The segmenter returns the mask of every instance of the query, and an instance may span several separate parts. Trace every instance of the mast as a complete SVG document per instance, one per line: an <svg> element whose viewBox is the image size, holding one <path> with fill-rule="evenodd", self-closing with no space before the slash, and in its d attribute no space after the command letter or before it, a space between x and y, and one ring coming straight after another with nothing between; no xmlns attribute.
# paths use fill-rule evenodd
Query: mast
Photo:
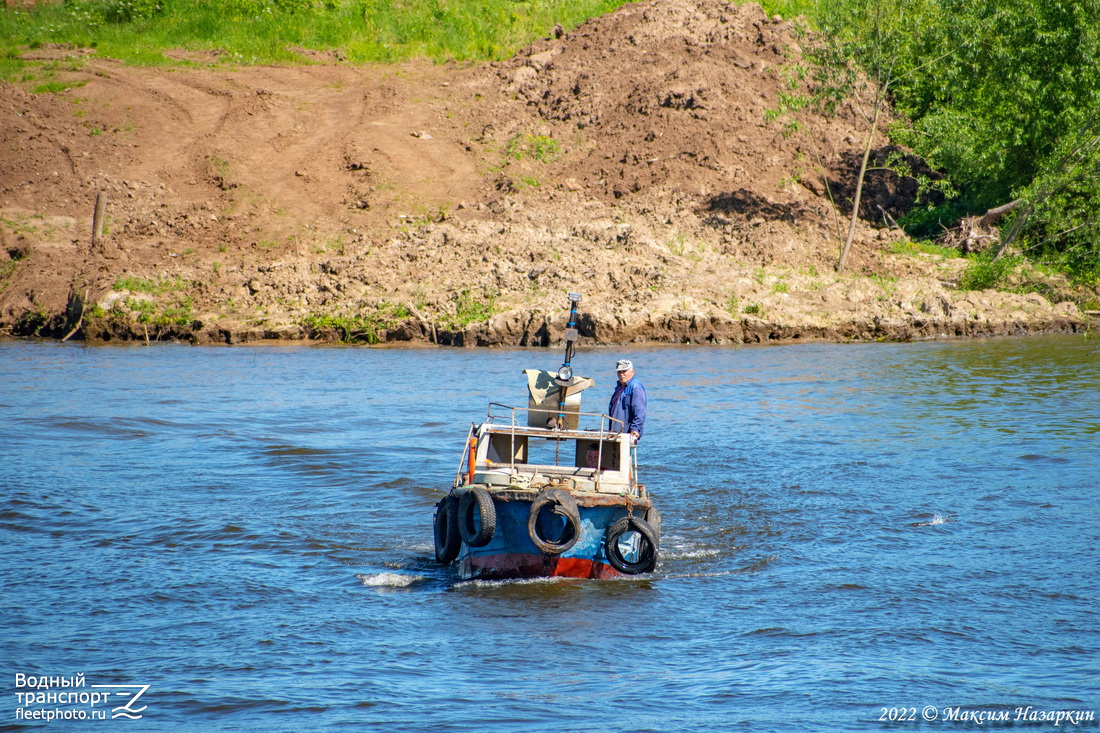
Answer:
<svg viewBox="0 0 1100 733"><path fill-rule="evenodd" d="M555 381L560 386L557 425L565 426L565 404L569 386L573 385L573 373L571 365L571 360L575 353L576 343L579 337L579 333L576 327L577 307L582 295L578 293L569 293L570 309L569 319L565 333L565 356L563 364L559 369Z"/></svg>

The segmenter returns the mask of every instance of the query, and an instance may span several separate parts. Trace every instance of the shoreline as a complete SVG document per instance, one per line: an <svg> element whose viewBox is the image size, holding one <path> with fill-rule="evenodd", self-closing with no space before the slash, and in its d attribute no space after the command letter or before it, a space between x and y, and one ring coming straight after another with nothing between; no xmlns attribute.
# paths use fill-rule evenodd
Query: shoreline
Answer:
<svg viewBox="0 0 1100 733"><path fill-rule="evenodd" d="M668 319L659 327L611 330L582 319L581 336L588 347L692 345L696 346L785 345L801 343L904 343L920 341L962 341L974 339L1087 334L1100 325L1100 312L1054 316L1026 322L1006 318L996 319L941 321L861 321L827 327L770 323L762 320ZM68 339L89 346L129 345L135 343L182 343L199 346L261 345L266 346L301 345L388 348L551 348L559 346L562 326L556 327L548 320L537 333L512 331L490 322L471 324L461 331L437 331L434 341L430 324L410 318L393 329L379 333L379 341L345 340L334 334L318 334L299 326L230 325L193 329L173 325L165 329L134 328L134 324L94 324L92 338L78 330ZM0 334L0 341L65 341L61 332L32 335Z"/></svg>

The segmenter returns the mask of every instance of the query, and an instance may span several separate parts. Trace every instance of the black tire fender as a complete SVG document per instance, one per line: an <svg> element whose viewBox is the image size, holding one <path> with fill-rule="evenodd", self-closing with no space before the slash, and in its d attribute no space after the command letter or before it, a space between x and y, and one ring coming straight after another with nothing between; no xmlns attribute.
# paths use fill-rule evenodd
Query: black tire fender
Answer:
<svg viewBox="0 0 1100 733"><path fill-rule="evenodd" d="M656 506L651 506L646 511L643 518L652 530L656 541L658 552L660 547L662 531L661 526L661 515Z"/></svg>
<svg viewBox="0 0 1100 733"><path fill-rule="evenodd" d="M481 547L487 545L493 538L496 527L496 513L491 494L483 487L475 486L462 495L459 506L457 518L458 528L463 541L470 547ZM475 510L480 515L480 528L475 529L474 518Z"/></svg>
<svg viewBox="0 0 1100 733"><path fill-rule="evenodd" d="M580 537L581 527L579 506L572 495L561 489L549 489L538 494L531 505L528 520L528 533L535 546L546 555L560 555L574 546ZM547 507L551 507L554 513L565 518L568 524L564 539L560 542L551 542L540 535L538 526L540 513Z"/></svg>
<svg viewBox="0 0 1100 733"><path fill-rule="evenodd" d="M460 547L460 538L457 521L458 501L454 495L448 495L437 504L434 519L434 540L436 561L445 564L449 564L457 558Z"/></svg>
<svg viewBox="0 0 1100 733"><path fill-rule="evenodd" d="M656 565L658 550L657 539L652 527L643 519L631 515L620 518L609 528L605 541L605 549L608 561L615 569L623 573L632 575L651 571ZM620 537L628 531L636 531L641 535L643 546L640 551L638 560L630 562L623 557L618 544Z"/></svg>

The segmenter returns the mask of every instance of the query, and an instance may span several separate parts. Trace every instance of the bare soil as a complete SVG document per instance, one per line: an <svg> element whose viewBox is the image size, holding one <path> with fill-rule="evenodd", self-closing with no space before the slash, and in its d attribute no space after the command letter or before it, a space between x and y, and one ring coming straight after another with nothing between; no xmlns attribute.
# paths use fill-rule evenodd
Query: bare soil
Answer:
<svg viewBox="0 0 1100 733"><path fill-rule="evenodd" d="M793 23L767 17L755 3L737 7L718 0L640 2L533 45L504 63L354 67L322 53L303 66L226 68L215 54L178 54L186 68L133 68L78 48L29 49L23 57L68 60L60 79L82 85L61 93L32 93L33 83L0 84L0 328L11 334L110 340L167 338L229 343L263 339L340 338L456 344L546 344L559 336L569 291L583 293L581 334L597 342L736 342L801 339L899 339L1080 330L1088 324L1075 305L1032 294L957 290L963 260L907 251L881 211L902 211L911 194L902 182L880 174L871 183L847 272L833 272L866 126L853 99L831 118L801 111L794 134L764 114L777 107L801 52ZM107 193L104 234L93 243L93 210L98 192Z"/></svg>

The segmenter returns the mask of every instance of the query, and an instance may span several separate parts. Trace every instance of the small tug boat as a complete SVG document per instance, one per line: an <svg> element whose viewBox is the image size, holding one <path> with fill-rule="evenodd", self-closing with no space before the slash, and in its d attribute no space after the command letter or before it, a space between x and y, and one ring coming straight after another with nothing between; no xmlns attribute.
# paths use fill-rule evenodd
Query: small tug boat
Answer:
<svg viewBox="0 0 1100 733"><path fill-rule="evenodd" d="M637 481L637 446L620 421L603 414L580 412L581 392L594 384L592 379L573 375L571 364L577 342L576 311L581 295L571 293L565 359L557 372L527 369L528 406L524 408L490 402L485 423L470 426L452 491L437 504L434 519L435 556L441 564L456 564L461 579L504 579L561 576L583 578L605 578L651 572L657 563L660 537L660 516L644 484Z"/></svg>

